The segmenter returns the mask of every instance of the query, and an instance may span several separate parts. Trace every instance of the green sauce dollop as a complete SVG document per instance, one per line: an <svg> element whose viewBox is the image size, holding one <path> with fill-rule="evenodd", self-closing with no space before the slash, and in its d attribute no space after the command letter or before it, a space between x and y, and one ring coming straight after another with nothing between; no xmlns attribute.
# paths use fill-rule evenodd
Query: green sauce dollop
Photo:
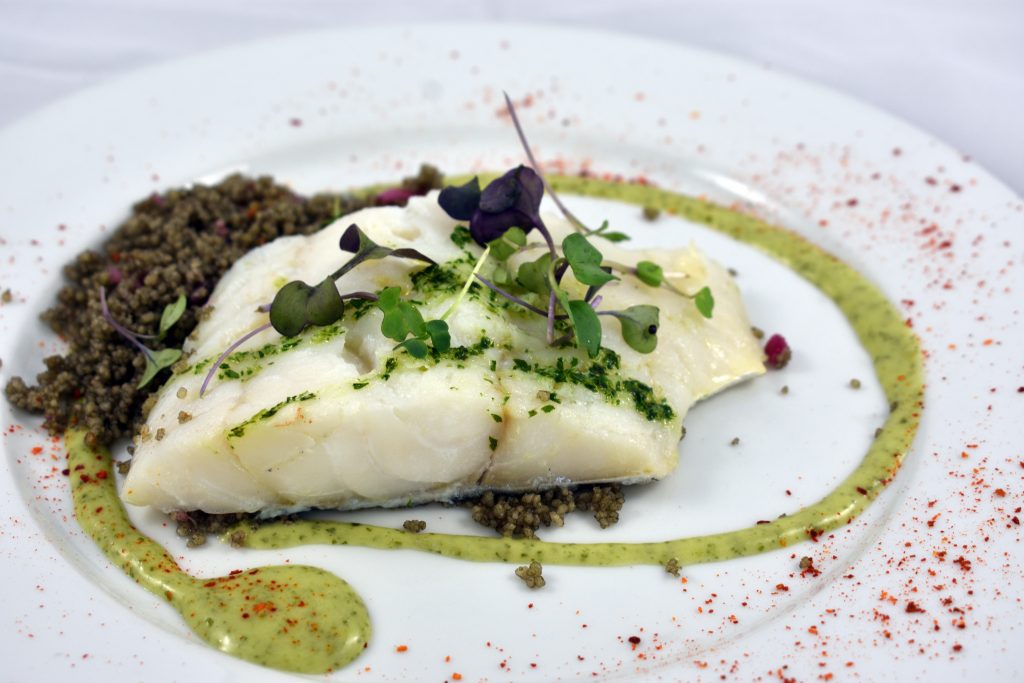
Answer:
<svg viewBox="0 0 1024 683"><path fill-rule="evenodd" d="M345 581L317 567L296 565L259 567L211 579L200 579L186 574L160 545L137 531L128 519L115 488L109 450L89 448L83 431L71 430L66 435L75 514L78 522L110 560L147 590L163 598L178 611L191 629L211 646L242 659L278 669L306 673L320 673L344 667L362 652L370 635L370 621L363 601Z"/></svg>

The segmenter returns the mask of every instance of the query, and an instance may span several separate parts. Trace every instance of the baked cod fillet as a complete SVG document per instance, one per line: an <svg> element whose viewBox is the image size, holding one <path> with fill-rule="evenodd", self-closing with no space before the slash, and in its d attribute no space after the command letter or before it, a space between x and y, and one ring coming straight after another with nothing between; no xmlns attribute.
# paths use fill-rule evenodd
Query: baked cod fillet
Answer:
<svg viewBox="0 0 1024 683"><path fill-rule="evenodd" d="M676 467L682 419L694 403L738 381L764 372L761 350L751 331L736 285L725 270L693 249L639 251L601 242L606 259L632 265L644 259L658 263L675 286L691 294L707 284L717 300L712 319L704 319L689 300L663 288L653 289L628 276L603 287L601 308L620 309L643 302L660 307L659 343L655 352L642 355L625 345L617 320L603 316L603 349L595 360L573 347L549 347L544 340L545 320L476 285L448 318L453 349L436 357L414 359L380 333L381 312L372 304L349 305L341 322L285 339L271 329L251 339L221 365L202 398L199 390L212 362L240 336L268 321L260 310L287 281L319 282L348 258L337 247L342 232L354 222L379 245L414 248L432 257L439 265L394 259L368 261L339 280L340 291L376 291L396 285L418 303L425 319L439 318L455 300L482 250L473 243L458 247L450 237L456 224L437 204L436 194L411 200L406 208L384 207L355 212L311 236L282 237L244 256L219 282L209 302L210 311L183 349L193 366L171 377L160 391L140 436L122 494L127 503L171 510L279 513L309 508L349 509L446 500L487 489L520 490L589 482L639 482L665 477ZM558 243L572 228L558 216L544 216ZM568 273L563 283L578 297L584 290ZM539 250L517 258L537 258Z"/></svg>

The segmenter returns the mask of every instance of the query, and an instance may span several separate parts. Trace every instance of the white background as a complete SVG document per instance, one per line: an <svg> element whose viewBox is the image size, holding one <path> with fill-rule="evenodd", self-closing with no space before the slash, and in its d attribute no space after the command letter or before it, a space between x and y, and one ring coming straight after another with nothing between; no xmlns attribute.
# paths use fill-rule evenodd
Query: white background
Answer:
<svg viewBox="0 0 1024 683"><path fill-rule="evenodd" d="M293 0L287 3L261 0L0 0L0 127L68 93L150 63L227 44L303 30L366 23L468 19L518 20L618 30L718 50L773 66L837 88L894 113L972 157L1020 194L1024 191L1024 7L1022 0L783 0L772 2L753 0L523 0L492 2L453 0L408 0L396 2Z"/></svg>

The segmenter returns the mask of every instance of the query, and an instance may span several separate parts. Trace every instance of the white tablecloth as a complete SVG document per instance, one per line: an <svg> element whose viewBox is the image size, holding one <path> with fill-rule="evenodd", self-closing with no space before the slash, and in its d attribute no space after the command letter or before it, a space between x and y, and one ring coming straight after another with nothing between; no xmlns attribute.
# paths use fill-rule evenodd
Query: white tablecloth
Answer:
<svg viewBox="0 0 1024 683"><path fill-rule="evenodd" d="M879 106L932 133L972 157L1019 193L1024 193L1024 0L861 0L841 3L834 0L521 0L514 1L418 0L348 2L317 0L0 0L0 127L68 93L143 65L230 43L332 25L455 19L523 20L614 29L714 49L771 65L834 87Z"/></svg>

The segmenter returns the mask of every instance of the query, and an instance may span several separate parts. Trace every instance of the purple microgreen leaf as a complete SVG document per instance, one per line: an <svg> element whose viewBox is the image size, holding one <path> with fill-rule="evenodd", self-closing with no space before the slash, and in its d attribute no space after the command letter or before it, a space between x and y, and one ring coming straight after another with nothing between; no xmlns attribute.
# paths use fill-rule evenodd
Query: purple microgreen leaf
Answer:
<svg viewBox="0 0 1024 683"><path fill-rule="evenodd" d="M210 382L222 364L233 352L250 339L263 332L273 327L269 322L250 331L234 342L219 356L211 366L204 379L199 392L200 398L204 395Z"/></svg>
<svg viewBox="0 0 1024 683"><path fill-rule="evenodd" d="M586 230L586 226L564 205L544 176L533 154L510 97L507 92L503 92L510 117L530 164L536 172L546 191L563 214L577 230Z"/></svg>
<svg viewBox="0 0 1024 683"><path fill-rule="evenodd" d="M371 301L378 301L378 295L369 292L361 291L356 291L342 295L341 296L341 300L360 299Z"/></svg>
<svg viewBox="0 0 1024 683"><path fill-rule="evenodd" d="M539 211L544 189L543 183L533 169L520 165L491 182L483 191L478 209L474 213L470 221L470 232L474 240L482 246L501 237L509 228L516 227L522 229L525 233L536 227L541 231L549 245L553 249L549 234L540 217Z"/></svg>
<svg viewBox="0 0 1024 683"><path fill-rule="evenodd" d="M507 172L502 176L492 181L482 192L479 201L478 210L492 214L500 213L508 210L515 206L522 192L522 188L518 176L519 169L526 168L521 166Z"/></svg>
<svg viewBox="0 0 1024 683"><path fill-rule="evenodd" d="M342 235L339 240L339 246L341 250L356 254L369 249L377 245L366 236L356 224L351 224Z"/></svg>
<svg viewBox="0 0 1024 683"><path fill-rule="evenodd" d="M527 230L533 227L528 218L513 211L492 214L478 210L470 221L470 233L474 241L481 246L501 237L509 229L515 227Z"/></svg>
<svg viewBox="0 0 1024 683"><path fill-rule="evenodd" d="M421 260L434 266L434 260L414 249L408 248L393 249L379 245L366 235L355 223L348 227L339 240L339 246L342 250L355 254L350 260L330 276L332 280L337 280L358 265L368 260L382 259L392 255L402 258Z"/></svg>
<svg viewBox="0 0 1024 683"><path fill-rule="evenodd" d="M433 259L415 249L409 248L399 248L390 251L390 255L401 258L419 260L427 263L431 265L437 265Z"/></svg>
<svg viewBox="0 0 1024 683"><path fill-rule="evenodd" d="M469 221L480 205L481 197L481 190L478 178L474 177L473 179L461 186L450 186L443 189L438 196L438 202L442 209L453 219L463 221Z"/></svg>

